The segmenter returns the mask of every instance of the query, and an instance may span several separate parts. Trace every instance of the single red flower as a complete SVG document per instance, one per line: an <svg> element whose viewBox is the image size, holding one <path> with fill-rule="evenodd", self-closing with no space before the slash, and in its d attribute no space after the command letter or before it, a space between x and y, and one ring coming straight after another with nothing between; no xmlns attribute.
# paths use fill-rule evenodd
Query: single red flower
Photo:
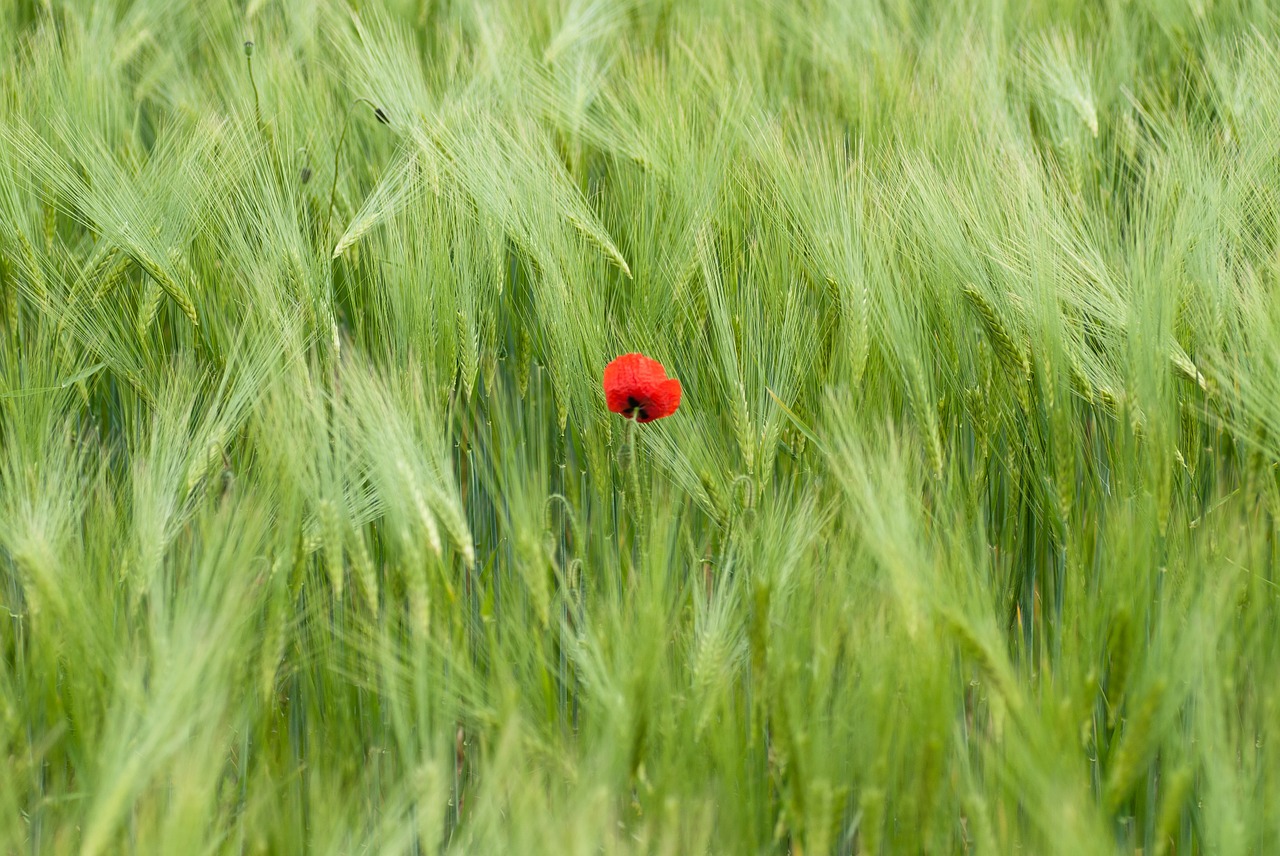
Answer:
<svg viewBox="0 0 1280 856"><path fill-rule="evenodd" d="M682 388L678 379L668 378L662 363L638 353L628 353L616 358L605 368L603 382L608 406L610 410L643 423L668 416L675 412L681 401Z"/></svg>

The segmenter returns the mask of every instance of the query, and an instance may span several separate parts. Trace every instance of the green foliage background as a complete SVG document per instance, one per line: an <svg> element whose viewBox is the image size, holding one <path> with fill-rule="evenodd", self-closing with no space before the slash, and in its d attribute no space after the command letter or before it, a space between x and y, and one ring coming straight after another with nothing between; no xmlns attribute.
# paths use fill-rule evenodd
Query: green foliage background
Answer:
<svg viewBox="0 0 1280 856"><path fill-rule="evenodd" d="M1266 853L1280 850L1280 481L1280 17L1264 0L878 0L400 0L2 0L0 11L0 569L0 851L8 853ZM677 415L642 427L607 412L599 378L611 356L636 349L661 359L686 390Z"/></svg>

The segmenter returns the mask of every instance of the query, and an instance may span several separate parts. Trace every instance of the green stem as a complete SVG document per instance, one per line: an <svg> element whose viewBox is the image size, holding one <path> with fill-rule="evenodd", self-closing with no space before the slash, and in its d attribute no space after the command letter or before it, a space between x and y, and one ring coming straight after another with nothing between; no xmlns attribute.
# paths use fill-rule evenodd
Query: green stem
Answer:
<svg viewBox="0 0 1280 856"><path fill-rule="evenodd" d="M637 431L635 419L629 419L626 431L626 442L631 451L630 457L629 474L630 487L635 506L634 515L636 522L637 536L641 528L640 524L643 518L643 507L640 492L640 486L638 470L640 461L637 443Z"/></svg>
<svg viewBox="0 0 1280 856"><path fill-rule="evenodd" d="M259 93L257 88L252 66L252 60L254 43L251 41L246 41L245 45L246 59L247 67L255 99L255 118L260 128L264 127L260 107Z"/></svg>
<svg viewBox="0 0 1280 856"><path fill-rule="evenodd" d="M330 228L335 198L340 156L347 132L352 111L357 104L362 102L369 105L375 112L376 116L379 109L377 105L365 97L358 97L348 105L339 139L335 152L332 179L326 218L324 233L327 237Z"/></svg>

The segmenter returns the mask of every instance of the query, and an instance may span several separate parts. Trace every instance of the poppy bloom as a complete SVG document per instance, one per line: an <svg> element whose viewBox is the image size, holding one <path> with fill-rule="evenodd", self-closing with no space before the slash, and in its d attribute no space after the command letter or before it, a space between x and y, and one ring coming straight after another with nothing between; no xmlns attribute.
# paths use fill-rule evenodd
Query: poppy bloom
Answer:
<svg viewBox="0 0 1280 856"><path fill-rule="evenodd" d="M608 406L611 411L643 423L671 415L679 406L682 390L678 379L668 378L662 363L638 353L628 353L616 358L605 368L603 382Z"/></svg>

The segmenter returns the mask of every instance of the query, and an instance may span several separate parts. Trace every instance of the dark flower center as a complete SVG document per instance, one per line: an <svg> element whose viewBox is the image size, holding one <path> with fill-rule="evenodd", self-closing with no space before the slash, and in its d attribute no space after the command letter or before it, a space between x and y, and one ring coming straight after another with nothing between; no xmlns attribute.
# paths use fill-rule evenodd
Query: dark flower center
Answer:
<svg viewBox="0 0 1280 856"><path fill-rule="evenodd" d="M633 396L629 396L627 411L636 418L641 421L645 421L647 417L646 411L642 403Z"/></svg>

